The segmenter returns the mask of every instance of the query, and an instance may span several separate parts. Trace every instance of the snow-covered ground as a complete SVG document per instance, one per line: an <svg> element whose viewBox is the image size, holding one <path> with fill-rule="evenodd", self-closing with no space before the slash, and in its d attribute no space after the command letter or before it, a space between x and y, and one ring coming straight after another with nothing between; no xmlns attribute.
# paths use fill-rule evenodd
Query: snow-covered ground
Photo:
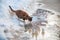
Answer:
<svg viewBox="0 0 60 40"><path fill-rule="evenodd" d="M60 40L60 38L59 38L59 33L60 33L60 21L59 20L60 20L60 14L57 12L50 9L47 9L47 8L41 7L45 5L43 3L41 3L38 5L39 4L31 0L0 0L0 40ZM10 10L8 6L11 5L11 7L16 10L18 9L25 10L27 13L29 13L29 15L33 17L33 19L32 21L31 24L27 24L24 26L24 22L18 20L16 15L11 16L11 14L9 13L9 11ZM25 30L25 28L24 28L26 26L27 27L26 30ZM25 31L27 31L26 33ZM37 37L37 39L35 37ZM41 5L41 6L38 6ZM30 30L30 29L32 29ZM32 31L31 31L32 30ZM33 37L32 36L33 36ZM34 36L35 36L35 37Z"/></svg>

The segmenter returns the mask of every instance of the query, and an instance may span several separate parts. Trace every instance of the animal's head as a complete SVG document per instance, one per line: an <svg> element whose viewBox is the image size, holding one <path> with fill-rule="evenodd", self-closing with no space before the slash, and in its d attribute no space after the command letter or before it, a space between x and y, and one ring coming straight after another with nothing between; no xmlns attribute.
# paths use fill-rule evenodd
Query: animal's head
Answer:
<svg viewBox="0 0 60 40"><path fill-rule="evenodd" d="M29 17L28 20L31 21L32 21L32 17Z"/></svg>

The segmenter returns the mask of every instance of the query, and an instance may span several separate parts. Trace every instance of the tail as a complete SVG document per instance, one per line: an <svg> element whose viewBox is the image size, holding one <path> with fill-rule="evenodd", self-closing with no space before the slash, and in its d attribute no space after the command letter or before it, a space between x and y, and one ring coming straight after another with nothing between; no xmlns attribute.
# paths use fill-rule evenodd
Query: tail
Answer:
<svg viewBox="0 0 60 40"><path fill-rule="evenodd" d="M11 11L16 12L11 8L10 4L9 7L11 10Z"/></svg>

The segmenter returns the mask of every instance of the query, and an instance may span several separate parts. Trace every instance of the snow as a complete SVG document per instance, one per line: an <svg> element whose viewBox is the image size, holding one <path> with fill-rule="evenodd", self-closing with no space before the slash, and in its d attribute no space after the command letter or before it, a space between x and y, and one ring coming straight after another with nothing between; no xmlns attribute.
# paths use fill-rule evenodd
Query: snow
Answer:
<svg viewBox="0 0 60 40"><path fill-rule="evenodd" d="M60 30L59 29L60 29L60 27L58 28L57 25L60 26L59 24L60 24L60 23L58 23L60 19L56 16L60 14L52 10L52 11L48 9L48 10L46 8L42 8L42 6L39 8L39 6L37 6L37 3L35 2L33 3L33 1L32 0L1 0L0 2L2 3L0 3L0 7L1 9L0 9L0 40L36 40L36 38L32 37L32 33L35 33L37 31L38 36L37 36L37 40L59 40L59 37L58 36L59 36L59 32ZM24 22L20 21L17 19L16 15L15 15L11 17L10 13L9 13L9 7L8 6L11 5L13 9L17 10L18 9L24 10L27 11L28 14L33 17L33 20L30 25L28 21L26 22L25 26L27 27L26 30L27 30L27 32L25 32ZM42 34L42 31L44 29L44 36L42 36L43 34ZM32 31L29 33L30 28ZM39 12L36 11L38 10ZM52 15L54 13L54 15ZM46 18L46 16L48 17ZM48 23L46 21L48 21ZM37 8L35 9L35 8ZM45 26L45 25L47 25ZM25 1L26 1L26 2ZM42 5L42 4L41 4ZM39 10L38 9L39 9ZM57 13L57 14L56 14ZM44 26L43 26L44 25Z"/></svg>

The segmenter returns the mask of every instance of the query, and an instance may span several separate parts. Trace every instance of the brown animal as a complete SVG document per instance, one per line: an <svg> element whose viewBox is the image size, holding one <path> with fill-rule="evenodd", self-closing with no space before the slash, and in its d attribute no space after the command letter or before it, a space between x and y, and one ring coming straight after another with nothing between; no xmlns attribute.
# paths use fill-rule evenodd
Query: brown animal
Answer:
<svg viewBox="0 0 60 40"><path fill-rule="evenodd" d="M26 21L24 20L29 20L31 22L32 21L32 17L29 16L25 11L21 10L13 10L11 7L10 5L9 7L13 13L14 11L18 18L24 19L22 20Z"/></svg>

